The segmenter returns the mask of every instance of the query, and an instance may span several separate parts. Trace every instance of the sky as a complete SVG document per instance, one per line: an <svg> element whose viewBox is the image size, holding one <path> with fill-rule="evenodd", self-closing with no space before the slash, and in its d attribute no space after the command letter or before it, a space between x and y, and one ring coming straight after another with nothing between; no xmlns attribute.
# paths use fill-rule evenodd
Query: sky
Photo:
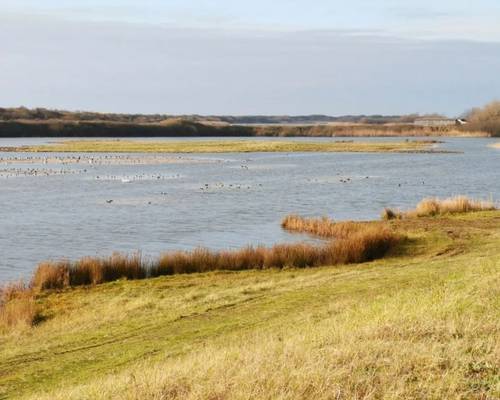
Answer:
<svg viewBox="0 0 500 400"><path fill-rule="evenodd" d="M394 114L438 112L452 116L500 97L500 0L405 0L354 0L346 1L266 0L241 1L235 0L145 0L141 1L117 0L0 0L0 107L20 106L92 111L211 115L278 114L300 115L309 114Z"/></svg>

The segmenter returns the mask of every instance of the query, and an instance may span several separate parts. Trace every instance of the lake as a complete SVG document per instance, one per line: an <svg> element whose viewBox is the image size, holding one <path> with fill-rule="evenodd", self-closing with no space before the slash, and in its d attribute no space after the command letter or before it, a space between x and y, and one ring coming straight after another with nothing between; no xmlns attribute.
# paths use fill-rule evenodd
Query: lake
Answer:
<svg viewBox="0 0 500 400"><path fill-rule="evenodd" d="M114 251L130 252L141 251L147 258L171 249L192 249L199 246L217 249L312 239L287 233L280 228L280 220L290 212L312 217L326 215L339 220L351 219L360 220L378 218L382 209L387 206L404 209L413 207L422 197L464 194L474 197L500 199L500 150L487 147L499 139L471 138L435 138L444 141L438 148L461 153L411 154L314 153L208 154L57 154L0 152L0 282L29 277L38 262L49 259L74 258L89 255L108 255ZM0 147L47 143L55 139L0 139ZM249 138L244 140L286 140L325 141L346 140L350 138ZM400 141L406 138L352 138L357 141Z"/></svg>

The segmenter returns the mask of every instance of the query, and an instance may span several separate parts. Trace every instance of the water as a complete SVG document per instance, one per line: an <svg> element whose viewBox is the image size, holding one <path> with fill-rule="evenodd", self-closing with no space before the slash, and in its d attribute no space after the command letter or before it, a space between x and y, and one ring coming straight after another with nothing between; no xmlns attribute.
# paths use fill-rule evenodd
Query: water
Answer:
<svg viewBox="0 0 500 400"><path fill-rule="evenodd" d="M476 197L500 199L500 150L488 147L496 139L446 138L440 148L464 152L456 154L269 153L263 154L172 155L108 154L54 154L0 153L0 282L29 276L38 262L48 259L75 258L87 255L107 255L114 251L138 251L153 256L170 249L190 249L200 246L216 249L241 247L250 244L270 244L305 239L305 236L288 234L280 229L280 218L290 213L312 216L328 215L336 219L377 219L384 206L411 208L423 197L463 194ZM45 143L53 139L0 139L0 146ZM65 164L55 163L59 157L81 157ZM402 140L378 138L354 140Z"/></svg>

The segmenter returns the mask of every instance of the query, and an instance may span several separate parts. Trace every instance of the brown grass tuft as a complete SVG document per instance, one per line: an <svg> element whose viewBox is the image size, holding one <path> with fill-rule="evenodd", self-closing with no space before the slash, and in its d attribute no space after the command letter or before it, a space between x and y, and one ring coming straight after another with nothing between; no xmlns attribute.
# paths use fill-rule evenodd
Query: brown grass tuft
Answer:
<svg viewBox="0 0 500 400"><path fill-rule="evenodd" d="M31 283L32 287L38 290L60 289L69 285L70 283L69 271L70 267L70 263L64 260L56 262L49 261L40 263L34 273Z"/></svg>
<svg viewBox="0 0 500 400"><path fill-rule="evenodd" d="M387 208L383 211L382 218L387 220L392 219L437 216L437 215L486 211L492 211L497 209L494 202L490 200L488 201L470 199L465 196L456 196L447 199L427 198L418 203L415 209L405 212L395 211Z"/></svg>
<svg viewBox="0 0 500 400"><path fill-rule="evenodd" d="M346 238L340 239L332 242L333 249L331 264L340 264L359 263L373 260L384 257L387 252L398 243L401 237L387 228L382 228L375 226L368 226Z"/></svg>
<svg viewBox="0 0 500 400"><path fill-rule="evenodd" d="M15 282L0 288L0 330L20 326L32 326L37 322L39 314L35 301L35 296L29 285L27 285L23 281L19 282Z"/></svg>

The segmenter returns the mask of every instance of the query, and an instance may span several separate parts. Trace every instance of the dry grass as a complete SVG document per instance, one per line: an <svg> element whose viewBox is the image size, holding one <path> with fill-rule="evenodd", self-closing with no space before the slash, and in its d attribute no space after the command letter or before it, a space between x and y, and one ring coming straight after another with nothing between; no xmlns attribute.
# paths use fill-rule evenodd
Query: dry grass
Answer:
<svg viewBox="0 0 500 400"><path fill-rule="evenodd" d="M386 220L406 218L425 217L447 214L453 214L473 212L484 211L492 211L498 209L492 200L481 200L471 199L465 196L457 196L445 199L431 198L423 199L414 210L403 212L386 208L382 213L382 218Z"/></svg>
<svg viewBox="0 0 500 400"><path fill-rule="evenodd" d="M0 288L0 331L13 328L31 326L37 322L38 316L38 310L35 301L35 296L29 285L27 285L23 282L15 282Z"/></svg>
<svg viewBox="0 0 500 400"><path fill-rule="evenodd" d="M249 247L234 251L212 251L201 248L190 251L165 252L157 261L145 261L137 254L129 256L116 253L107 258L86 257L75 262L63 261L55 262L47 261L40 264L36 270L32 280L32 286L38 290L57 289L115 281L123 278L133 280L166 275L199 273L222 270L240 271L249 269L292 268L301 268L365 262L383 257L400 239L399 235L385 227L364 225L361 230L361 224L344 222L341 236L335 241L318 246L303 243L293 244L282 244L271 247Z"/></svg>
<svg viewBox="0 0 500 400"><path fill-rule="evenodd" d="M40 263L34 273L31 284L34 289L38 290L59 289L70 286L75 286L95 284L99 284L125 278L126 279L141 279L146 277L147 273L147 265L142 259L140 253L129 255L115 253L109 257L85 257L75 262L71 262L66 260L58 261L47 261Z"/></svg>
<svg viewBox="0 0 500 400"><path fill-rule="evenodd" d="M305 218L295 215L288 215L281 221L282 228L292 232L296 232L305 233L325 238L335 239L325 246L325 259L328 260L324 265L346 264L362 262L383 257L389 249L395 245L401 238L396 234L385 226L379 223L368 223L348 221L342 222L335 222L327 217L319 218Z"/></svg>
<svg viewBox="0 0 500 400"><path fill-rule="evenodd" d="M327 217L317 218L306 218L296 215L288 215L283 219L281 224L282 228L292 232L305 233L325 238L344 238L350 235L366 228L367 224L352 221L342 222L335 222Z"/></svg>

